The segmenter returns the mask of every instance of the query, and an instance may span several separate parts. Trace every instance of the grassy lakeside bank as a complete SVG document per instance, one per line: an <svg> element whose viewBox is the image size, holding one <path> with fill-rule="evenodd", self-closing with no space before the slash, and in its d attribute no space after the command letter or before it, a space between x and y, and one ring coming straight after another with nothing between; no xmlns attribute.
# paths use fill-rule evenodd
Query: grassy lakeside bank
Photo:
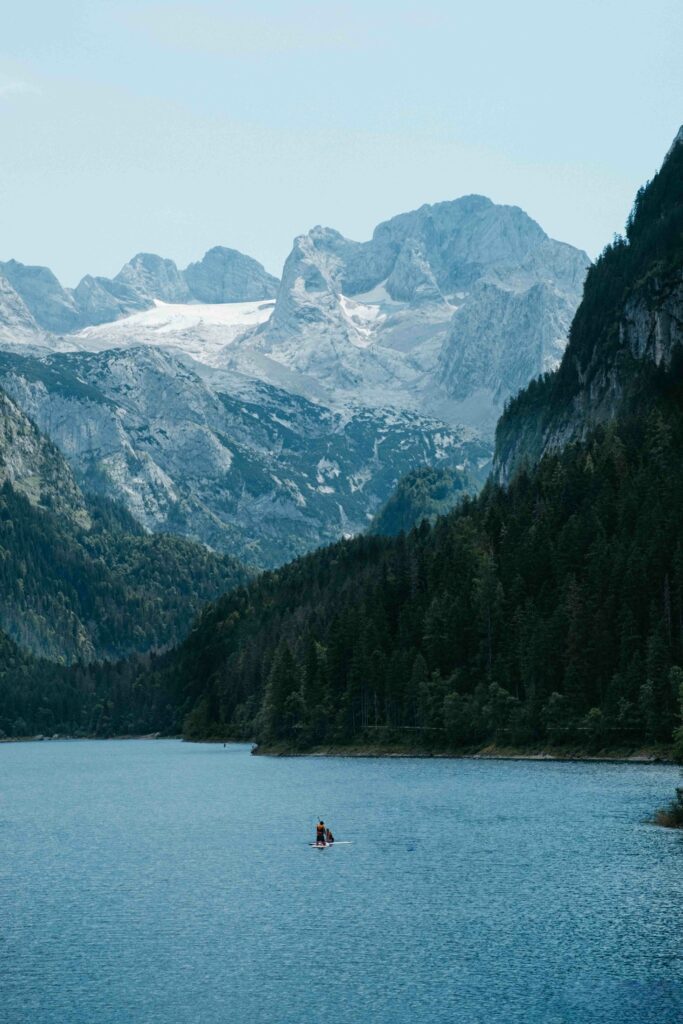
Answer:
<svg viewBox="0 0 683 1024"><path fill-rule="evenodd" d="M556 747L547 746L529 747L509 747L490 745L455 749L432 749L396 744L376 744L339 746L331 745L318 746L304 749L289 745L278 744L268 745L262 744L254 747L252 754L259 756L290 757L334 757L389 758L393 757L512 760L614 762L649 764L675 763L671 745L593 750L576 746Z"/></svg>

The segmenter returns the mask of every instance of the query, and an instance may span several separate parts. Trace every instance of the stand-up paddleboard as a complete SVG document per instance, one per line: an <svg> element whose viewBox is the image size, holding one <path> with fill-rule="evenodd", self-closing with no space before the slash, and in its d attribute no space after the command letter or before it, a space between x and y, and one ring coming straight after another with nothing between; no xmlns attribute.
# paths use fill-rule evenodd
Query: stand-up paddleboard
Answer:
<svg viewBox="0 0 683 1024"><path fill-rule="evenodd" d="M332 843L319 843L313 842L308 844L310 848L324 849L335 846L342 845L352 845L352 841L338 841L336 840Z"/></svg>

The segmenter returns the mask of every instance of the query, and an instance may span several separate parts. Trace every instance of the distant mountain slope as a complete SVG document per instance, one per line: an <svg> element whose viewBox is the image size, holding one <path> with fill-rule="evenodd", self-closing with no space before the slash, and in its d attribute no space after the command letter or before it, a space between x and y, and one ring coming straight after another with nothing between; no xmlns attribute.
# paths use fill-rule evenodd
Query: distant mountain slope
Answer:
<svg viewBox="0 0 683 1024"><path fill-rule="evenodd" d="M47 340L24 301L0 271L0 343L19 344L33 343Z"/></svg>
<svg viewBox="0 0 683 1024"><path fill-rule="evenodd" d="M488 424L505 399L535 375L558 364L589 260L585 253L549 238L533 220L517 207L497 206L483 196L468 196L454 201L425 206L379 225L368 243L353 242L332 229L319 227L296 239L285 269L272 318L241 345L225 349L226 365L245 368L249 352L257 352L338 394L352 394L371 405L380 397L395 404L423 408L453 421Z"/></svg>
<svg viewBox="0 0 683 1024"><path fill-rule="evenodd" d="M345 534L362 532L398 482L414 465L428 463L467 467L479 481L490 457L490 447L470 433L409 413L383 409L350 409L343 415L287 392L225 372L201 376L199 369L155 348L106 351L98 354L70 353L37 359L0 352L0 382L37 424L52 438L90 489L121 501L147 528L183 534L234 554L253 565L271 566Z"/></svg>
<svg viewBox="0 0 683 1024"><path fill-rule="evenodd" d="M13 490L22 495L34 506L52 511L74 525L85 527L90 526L90 518L84 498L61 454L52 442L42 435L32 422L9 397L5 392L0 390L0 485L7 483Z"/></svg>
<svg viewBox="0 0 683 1024"><path fill-rule="evenodd" d="M279 283L278 279L266 272L260 263L236 250L218 246L207 251L202 260L191 264L181 273L194 300L204 303L227 303L252 301L268 299L276 296ZM160 295L153 297L164 298Z"/></svg>
<svg viewBox="0 0 683 1024"><path fill-rule="evenodd" d="M148 535L124 510L104 500L85 499L63 457L4 393L0 390L0 628L31 651L65 661L122 656L130 652L162 647L178 641L203 603L246 578L246 574L234 560L213 555L205 549L178 538Z"/></svg>

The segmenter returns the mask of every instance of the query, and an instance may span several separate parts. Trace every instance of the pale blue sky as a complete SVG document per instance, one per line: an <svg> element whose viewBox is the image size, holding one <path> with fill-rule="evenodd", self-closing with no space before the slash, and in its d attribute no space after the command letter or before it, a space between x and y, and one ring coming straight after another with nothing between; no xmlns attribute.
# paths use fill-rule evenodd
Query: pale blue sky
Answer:
<svg viewBox="0 0 683 1024"><path fill-rule="evenodd" d="M214 244L230 245L257 257L277 274L295 236L322 222L353 238L366 239L378 221L418 205L476 192L523 207L552 235L596 253L623 224L637 186L654 172L683 118L683 3L679 0L512 0L314 3L290 2L152 2L145 0L28 0L4 7L0 40L0 257L50 265L71 286L86 272L111 275L137 251L155 251L184 265Z"/></svg>

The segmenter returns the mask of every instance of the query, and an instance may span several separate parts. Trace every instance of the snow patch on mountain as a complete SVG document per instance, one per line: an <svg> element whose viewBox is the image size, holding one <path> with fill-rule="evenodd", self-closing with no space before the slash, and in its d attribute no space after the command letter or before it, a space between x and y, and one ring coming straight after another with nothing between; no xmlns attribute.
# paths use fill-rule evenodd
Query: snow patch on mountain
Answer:
<svg viewBox="0 0 683 1024"><path fill-rule="evenodd" d="M192 358L209 366L221 365L223 349L245 333L266 322L272 313L274 303L258 301L237 303L203 304L167 303L156 299L153 307L108 324L88 327L70 337L74 350L95 351L144 345L157 346L184 353Z"/></svg>

